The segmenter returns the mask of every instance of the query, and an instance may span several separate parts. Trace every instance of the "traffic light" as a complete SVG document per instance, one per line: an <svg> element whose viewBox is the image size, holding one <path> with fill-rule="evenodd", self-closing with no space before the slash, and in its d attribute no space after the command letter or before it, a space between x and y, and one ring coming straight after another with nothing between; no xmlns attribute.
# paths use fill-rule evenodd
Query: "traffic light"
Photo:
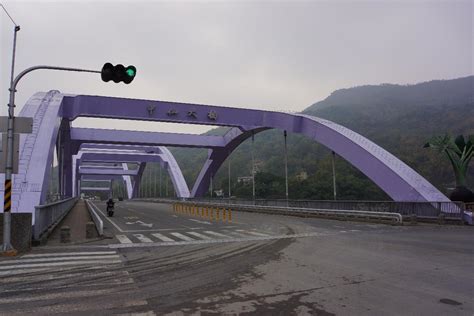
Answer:
<svg viewBox="0 0 474 316"><path fill-rule="evenodd" d="M103 81L107 82L111 80L116 83L123 82L127 84L131 83L135 77L136 73L136 67L132 66L125 67L121 64L114 66L110 63L105 63L101 71L101 77Z"/></svg>

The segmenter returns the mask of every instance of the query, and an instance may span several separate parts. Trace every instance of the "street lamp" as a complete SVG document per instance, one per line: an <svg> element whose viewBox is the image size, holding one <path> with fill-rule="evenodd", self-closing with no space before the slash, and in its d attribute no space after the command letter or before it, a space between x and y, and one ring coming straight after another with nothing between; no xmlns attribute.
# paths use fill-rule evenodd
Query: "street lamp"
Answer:
<svg viewBox="0 0 474 316"><path fill-rule="evenodd" d="M7 140L7 161L5 171L4 209L4 221L3 244L2 250L4 255L16 255L16 251L11 244L11 199L13 183L12 184L13 162L14 121L14 117L15 97L16 87L21 78L30 72L41 69L77 72L101 73L102 77L107 64L106 63L101 71L76 68L40 65L31 67L24 70L13 79L16 44L16 35L20 28L19 26L15 26L15 30L13 50L12 65L9 102ZM133 71L126 72L126 70L122 73L118 72L114 74L120 80L118 81L114 80L114 82L118 82L122 81L128 84L134 79L136 73L136 69L134 66L130 66L125 69L132 69Z"/></svg>

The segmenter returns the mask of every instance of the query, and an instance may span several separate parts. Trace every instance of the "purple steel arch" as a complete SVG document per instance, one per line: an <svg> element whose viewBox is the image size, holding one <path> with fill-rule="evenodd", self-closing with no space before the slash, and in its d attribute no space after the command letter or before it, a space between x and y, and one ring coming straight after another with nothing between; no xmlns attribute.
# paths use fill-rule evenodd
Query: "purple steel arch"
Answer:
<svg viewBox="0 0 474 316"><path fill-rule="evenodd" d="M80 116L94 117L121 118L136 120L143 120L239 127L242 131L261 128L275 128L303 134L329 148L348 161L361 171L373 181L393 199L397 201L449 201L449 199L407 165L384 149L357 133L330 121L311 116L265 111L172 102L130 99L81 95L65 97L63 101L63 117L73 120ZM224 155L228 155L233 148L230 141L228 153L221 149L212 160L208 159L201 174L208 175L200 180L203 184L196 183L192 193L201 194L210 173L204 170L217 168Z"/></svg>
<svg viewBox="0 0 474 316"><path fill-rule="evenodd" d="M348 161L364 173L396 201L449 201L445 196L407 165L377 145L360 135L335 123L311 116L265 111L174 102L77 95L64 95L55 90L47 93L37 93L29 99L21 111L20 117L34 117L33 133L20 136L20 161L19 174L15 175L12 202L12 212L29 212L34 214L34 206L45 203L53 158L52 149L56 143L58 148L60 179L60 191L63 195L72 196L73 154L77 153L79 147L88 137L93 138L92 142L101 142L90 134L91 131L71 128L70 122L80 116L90 117L127 119L235 127L222 137L175 135L159 135L167 139L155 143L160 144L210 148L211 152L193 188L193 195L202 195L209 181L210 174L217 170L228 155L241 142L255 132L265 129L275 128L303 134L329 148ZM154 144L153 137L159 134L129 133L125 142L109 139L112 132L108 131L108 141L119 144L134 144L149 145ZM147 136L143 142L137 139L140 135ZM0 193L0 203L4 197Z"/></svg>
<svg viewBox="0 0 474 316"><path fill-rule="evenodd" d="M78 168L81 161L116 162L138 162L142 163L151 162L160 162L161 166L165 168L168 172L178 197L185 198L190 197L189 189L178 165L171 153L164 147L149 147L137 146L134 151L129 148L126 151L122 149L122 150L105 145L110 149L106 151L95 148L91 151L86 151L86 145L78 154L76 160L76 165ZM123 175L131 175L140 178L143 171L126 171L124 170L116 172L122 172ZM90 174L113 174L113 172L105 171L99 169ZM142 150L143 149L154 150L153 154ZM86 174L86 173L79 170L79 173Z"/></svg>

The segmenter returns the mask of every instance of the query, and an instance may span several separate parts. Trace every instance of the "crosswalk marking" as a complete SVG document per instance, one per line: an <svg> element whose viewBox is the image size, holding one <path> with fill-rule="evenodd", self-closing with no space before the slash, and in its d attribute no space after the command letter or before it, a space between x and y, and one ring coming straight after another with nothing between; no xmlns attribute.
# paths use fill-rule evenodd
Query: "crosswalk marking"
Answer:
<svg viewBox="0 0 474 316"><path fill-rule="evenodd" d="M171 232L149 233L148 236L143 234L132 234L128 235L133 237L127 237L127 235L116 235L116 237L121 244L149 243L152 244L164 242L167 243L174 243L183 244L183 242L197 242L201 241L209 242L215 240L221 240L262 237L260 238L271 237L271 234L253 231L254 230L247 230L239 229L235 230L229 229L225 229L217 231L186 231L182 233L178 232ZM108 253L105 251L104 255ZM188 228L192 230L194 228ZM87 252L83 253L87 255Z"/></svg>
<svg viewBox="0 0 474 316"><path fill-rule="evenodd" d="M189 234L202 239L205 240L210 240L213 239L209 237L199 233L195 232L186 232Z"/></svg>
<svg viewBox="0 0 474 316"><path fill-rule="evenodd" d="M95 251L93 252L70 252L54 253L34 254L27 254L20 257L23 258L42 257L57 256L68 256L89 255L103 255L116 254L116 252L114 251ZM121 235L119 236L123 236L125 235Z"/></svg>
<svg viewBox="0 0 474 316"><path fill-rule="evenodd" d="M30 258L23 259L23 258L15 260L9 260L1 262L0 263L0 268L4 265L6 265L14 263L29 263L42 262L46 261L51 262L69 260L86 260L97 259L95 260L102 259L119 259L119 255L114 254L116 255L110 255L88 256L77 256L73 258L70 257L72 256L62 257L51 257L49 256L45 258L34 258L30 259Z"/></svg>
<svg viewBox="0 0 474 316"><path fill-rule="evenodd" d="M122 262L116 251L99 251L95 252L82 252L54 253L32 254L21 256L20 258L16 259L0 261L0 276L4 277L19 276L23 274L28 274L41 275L41 272L46 271L49 269L55 269L55 271L59 271L58 269L68 268L76 266L88 269L90 268L114 265Z"/></svg>
<svg viewBox="0 0 474 316"><path fill-rule="evenodd" d="M235 231L241 232L252 235L261 237L265 237L269 236L268 234L260 233L251 231L241 230L237 230Z"/></svg>
<svg viewBox="0 0 474 316"><path fill-rule="evenodd" d="M152 233L151 235L165 242L174 242L174 240L159 233Z"/></svg>
<svg viewBox="0 0 474 316"><path fill-rule="evenodd" d="M204 233L216 236L222 238L232 238L232 237L219 233L211 231L204 231Z"/></svg>
<svg viewBox="0 0 474 316"><path fill-rule="evenodd" d="M76 265L100 264L116 263L120 263L122 261L119 259L115 259L113 260L91 260L77 261L55 262L39 263L25 264L21 265L21 268L28 268L49 267L65 266ZM19 266L15 265L10 265L8 266L0 266L0 270L4 270L13 269Z"/></svg>
<svg viewBox="0 0 474 316"><path fill-rule="evenodd" d="M127 236L123 235L116 235L116 237L119 241L120 243L127 244L131 244L132 242Z"/></svg>
<svg viewBox="0 0 474 316"><path fill-rule="evenodd" d="M170 234L182 240L187 241L193 241L194 239L190 237L189 237L177 232L173 233Z"/></svg>
<svg viewBox="0 0 474 316"><path fill-rule="evenodd" d="M147 237L142 234L133 234L133 236L140 240L140 241L145 243L149 243L154 242L149 238Z"/></svg>

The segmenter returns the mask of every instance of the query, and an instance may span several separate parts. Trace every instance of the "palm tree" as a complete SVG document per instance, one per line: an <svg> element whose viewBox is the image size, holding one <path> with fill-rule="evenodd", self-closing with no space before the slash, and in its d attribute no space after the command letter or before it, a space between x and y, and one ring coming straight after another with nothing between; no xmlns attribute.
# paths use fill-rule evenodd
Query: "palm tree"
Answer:
<svg viewBox="0 0 474 316"><path fill-rule="evenodd" d="M447 134L443 136L436 136L423 146L426 148L430 147L435 149L440 153L445 153L452 165L456 181L456 190L451 194L450 199L459 201L462 197L462 201L467 202L474 200L474 194L466 188L466 181L469 164L474 154L474 135L470 135L465 138L462 134L454 138Z"/></svg>

